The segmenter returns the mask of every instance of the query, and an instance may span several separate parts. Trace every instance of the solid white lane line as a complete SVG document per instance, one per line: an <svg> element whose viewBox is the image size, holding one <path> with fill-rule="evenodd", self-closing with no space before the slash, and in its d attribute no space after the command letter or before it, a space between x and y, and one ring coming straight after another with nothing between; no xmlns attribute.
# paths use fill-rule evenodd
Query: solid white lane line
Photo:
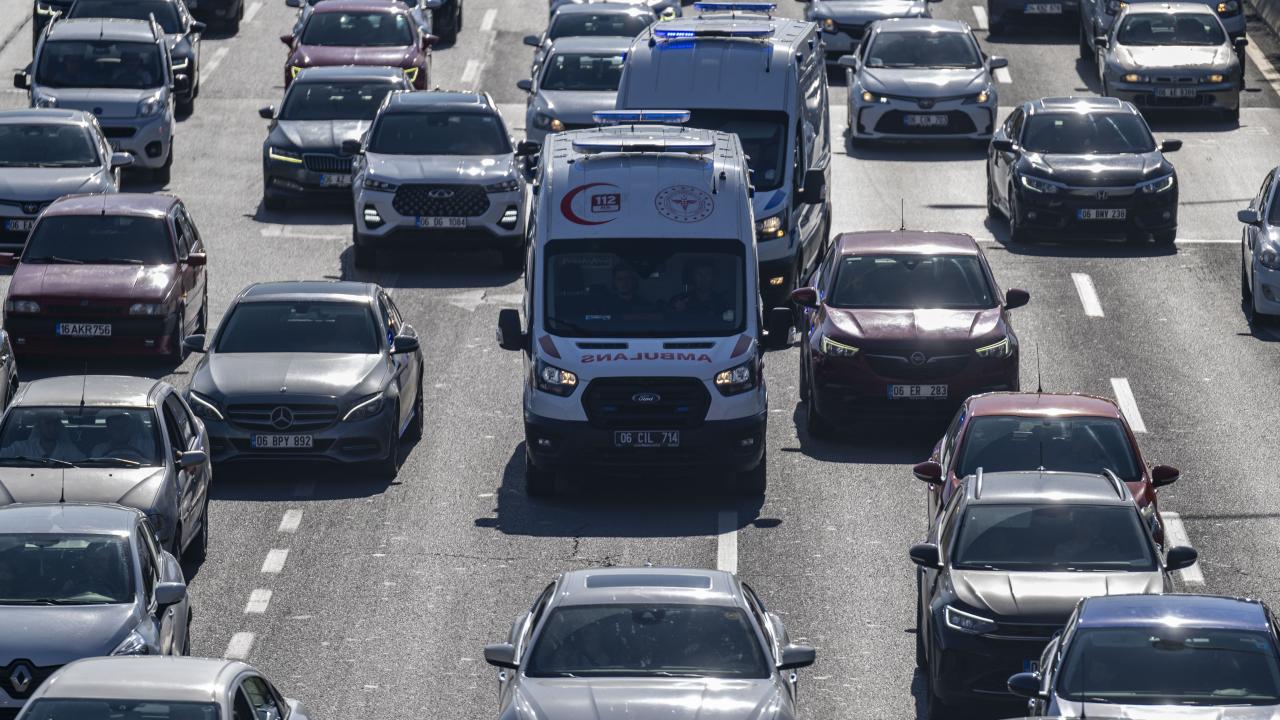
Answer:
<svg viewBox="0 0 1280 720"><path fill-rule="evenodd" d="M481 69L481 62L477 59L471 59L467 61L460 79L461 84L465 87L469 87L478 79Z"/></svg>
<svg viewBox="0 0 1280 720"><path fill-rule="evenodd" d="M290 550L286 549L271 549L264 560L261 570L262 573L267 573L276 574L282 571L288 556Z"/></svg>
<svg viewBox="0 0 1280 720"><path fill-rule="evenodd" d="M216 49L207 64L201 70L202 81L207 81L208 78L219 66L228 53L230 48L227 46L223 46Z"/></svg>
<svg viewBox="0 0 1280 720"><path fill-rule="evenodd" d="M1246 53L1249 59L1253 62L1265 79L1277 93L1280 93L1280 75L1272 65L1260 49L1255 44L1251 43L1246 48Z"/></svg>
<svg viewBox="0 0 1280 720"><path fill-rule="evenodd" d="M256 14L261 10L263 3L257 0L255 0L246 8L242 23L246 24L251 22Z"/></svg>
<svg viewBox="0 0 1280 720"><path fill-rule="evenodd" d="M721 511L718 516L717 553L716 569L736 574L738 563L737 532L737 511Z"/></svg>
<svg viewBox="0 0 1280 720"><path fill-rule="evenodd" d="M1118 405L1134 433L1146 433L1146 428L1127 378L1112 378L1111 382Z"/></svg>
<svg viewBox="0 0 1280 720"><path fill-rule="evenodd" d="M989 25L987 12L984 6L972 6L972 10L976 20L975 27L980 30L988 30Z"/></svg>
<svg viewBox="0 0 1280 720"><path fill-rule="evenodd" d="M227 659L243 660L248 657L253 645L255 637L254 633L248 632L237 632L232 637L223 655Z"/></svg>
<svg viewBox="0 0 1280 720"><path fill-rule="evenodd" d="M486 32L493 30L497 15L497 8L491 8L486 10L481 20L480 30Z"/></svg>
<svg viewBox="0 0 1280 720"><path fill-rule="evenodd" d="M303 511L299 509L290 509L285 512L279 525L278 532L285 533L292 533L296 532L300 525L302 518Z"/></svg>
<svg viewBox="0 0 1280 720"><path fill-rule="evenodd" d="M993 73L994 78L1001 84L1011 84L1012 82L1011 74L1007 68L998 68Z"/></svg>
<svg viewBox="0 0 1280 720"><path fill-rule="evenodd" d="M1103 317L1104 314L1091 277L1084 273L1072 273L1071 276L1085 313L1089 317Z"/></svg>
<svg viewBox="0 0 1280 720"><path fill-rule="evenodd" d="M1164 523L1165 547L1186 546L1191 546L1188 535L1178 512L1161 512L1161 517ZM1206 584L1198 562L1193 565L1177 572L1180 578L1187 586L1200 586Z"/></svg>
<svg viewBox="0 0 1280 720"><path fill-rule="evenodd" d="M252 591L249 599L244 610L245 614L265 614L272 596L272 590L260 588Z"/></svg>

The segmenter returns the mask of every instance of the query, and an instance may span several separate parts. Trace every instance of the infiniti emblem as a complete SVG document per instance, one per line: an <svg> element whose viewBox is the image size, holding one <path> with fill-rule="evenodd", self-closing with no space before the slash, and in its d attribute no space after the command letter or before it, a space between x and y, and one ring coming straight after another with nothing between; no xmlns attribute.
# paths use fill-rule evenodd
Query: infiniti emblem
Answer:
<svg viewBox="0 0 1280 720"><path fill-rule="evenodd" d="M270 416L270 422L273 427L280 430L286 429L292 426L294 419L293 413L289 408L281 406L272 410Z"/></svg>
<svg viewBox="0 0 1280 720"><path fill-rule="evenodd" d="M661 396L655 393L649 392L643 392L632 395L633 402L640 404L650 404L659 402L661 400Z"/></svg>
<svg viewBox="0 0 1280 720"><path fill-rule="evenodd" d="M1096 199L1101 200L1105 200L1109 198L1109 193L1106 191L1097 191L1095 194Z"/></svg>
<svg viewBox="0 0 1280 720"><path fill-rule="evenodd" d="M9 676L9 682L12 689L19 694L25 694L30 688L33 677L31 670L25 664L19 663L11 672Z"/></svg>
<svg viewBox="0 0 1280 720"><path fill-rule="evenodd" d="M454 193L452 190L446 189L436 189L428 192L428 197L435 199L445 199L453 197Z"/></svg>
<svg viewBox="0 0 1280 720"><path fill-rule="evenodd" d="M909 357L909 359L912 365L923 365L926 360L926 356L921 352L917 351L912 353Z"/></svg>

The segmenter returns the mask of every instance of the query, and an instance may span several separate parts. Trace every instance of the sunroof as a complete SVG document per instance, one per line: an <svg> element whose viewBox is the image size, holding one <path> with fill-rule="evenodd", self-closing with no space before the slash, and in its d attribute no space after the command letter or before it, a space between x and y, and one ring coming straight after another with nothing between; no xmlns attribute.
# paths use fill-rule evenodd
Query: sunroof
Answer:
<svg viewBox="0 0 1280 720"><path fill-rule="evenodd" d="M630 574L604 574L587 576L586 584L588 588L643 587L666 587L696 589L711 589L711 580L710 576L694 575Z"/></svg>

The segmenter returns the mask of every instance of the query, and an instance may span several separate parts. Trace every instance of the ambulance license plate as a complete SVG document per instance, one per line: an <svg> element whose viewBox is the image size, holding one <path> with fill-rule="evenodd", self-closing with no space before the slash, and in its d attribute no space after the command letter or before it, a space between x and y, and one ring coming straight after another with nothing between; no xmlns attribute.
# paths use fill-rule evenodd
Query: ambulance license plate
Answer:
<svg viewBox="0 0 1280 720"><path fill-rule="evenodd" d="M614 439L615 447L622 448L675 448L680 446L680 430L627 430L614 432Z"/></svg>

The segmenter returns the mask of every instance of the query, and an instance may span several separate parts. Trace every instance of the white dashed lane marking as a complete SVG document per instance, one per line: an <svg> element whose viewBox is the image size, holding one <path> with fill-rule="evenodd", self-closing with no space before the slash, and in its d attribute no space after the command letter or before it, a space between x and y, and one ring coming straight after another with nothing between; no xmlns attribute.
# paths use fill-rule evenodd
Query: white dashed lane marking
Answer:
<svg viewBox="0 0 1280 720"><path fill-rule="evenodd" d="M216 49L208 62L201 70L201 81L207 81L210 75L215 72L228 53L230 48L227 46L223 46Z"/></svg>
<svg viewBox="0 0 1280 720"><path fill-rule="evenodd" d="M256 0L246 8L242 23L247 24L251 22L258 12L262 9L263 3Z"/></svg>
<svg viewBox="0 0 1280 720"><path fill-rule="evenodd" d="M1103 317L1104 315L1094 284L1090 276L1084 273L1072 273L1071 276L1085 313L1089 317Z"/></svg>
<svg viewBox="0 0 1280 720"><path fill-rule="evenodd" d="M480 26L480 30L486 32L493 30L497 15L497 8L490 8L484 12Z"/></svg>
<svg viewBox="0 0 1280 720"><path fill-rule="evenodd" d="M290 509L285 512L278 528L278 532L283 533L293 533L297 531L301 523L303 511L300 509Z"/></svg>
<svg viewBox="0 0 1280 720"><path fill-rule="evenodd" d="M225 658L230 659L242 660L248 657L253 645L255 638L254 633L248 632L238 632L233 635L223 655Z"/></svg>
<svg viewBox="0 0 1280 720"><path fill-rule="evenodd" d="M464 87L472 85L479 77L482 66L481 62L477 59L471 59L467 61L460 79L460 81Z"/></svg>
<svg viewBox="0 0 1280 720"><path fill-rule="evenodd" d="M1251 43L1246 48L1246 53L1248 57L1258 69L1265 79L1277 93L1280 93L1280 72L1277 72L1261 50L1256 45Z"/></svg>
<svg viewBox="0 0 1280 720"><path fill-rule="evenodd" d="M1004 84L1011 84L1012 82L1011 74L1007 68L998 68L992 73L997 82Z"/></svg>
<svg viewBox="0 0 1280 720"><path fill-rule="evenodd" d="M264 560L261 569L262 573L276 574L280 573L283 569L289 553L289 549L271 549Z"/></svg>
<svg viewBox="0 0 1280 720"><path fill-rule="evenodd" d="M738 563L737 530L737 511L721 511L718 516L717 541L717 558L716 569L736 574Z"/></svg>
<svg viewBox="0 0 1280 720"><path fill-rule="evenodd" d="M252 591L244 610L245 614L262 614L266 612L272 597L272 591L269 589L260 588Z"/></svg>
<svg viewBox="0 0 1280 720"><path fill-rule="evenodd" d="M1164 524L1165 540L1166 547L1187 546L1191 545L1188 534L1178 513L1165 511L1160 514ZM1185 585L1192 586L1201 586L1205 584L1204 576L1198 563L1176 572Z"/></svg>
<svg viewBox="0 0 1280 720"><path fill-rule="evenodd" d="M1146 428L1127 378L1112 378L1111 382L1119 407L1134 433L1146 433Z"/></svg>
<svg viewBox="0 0 1280 720"><path fill-rule="evenodd" d="M980 30L988 30L988 16L986 10L983 6L972 6L972 10L976 20L975 27Z"/></svg>

